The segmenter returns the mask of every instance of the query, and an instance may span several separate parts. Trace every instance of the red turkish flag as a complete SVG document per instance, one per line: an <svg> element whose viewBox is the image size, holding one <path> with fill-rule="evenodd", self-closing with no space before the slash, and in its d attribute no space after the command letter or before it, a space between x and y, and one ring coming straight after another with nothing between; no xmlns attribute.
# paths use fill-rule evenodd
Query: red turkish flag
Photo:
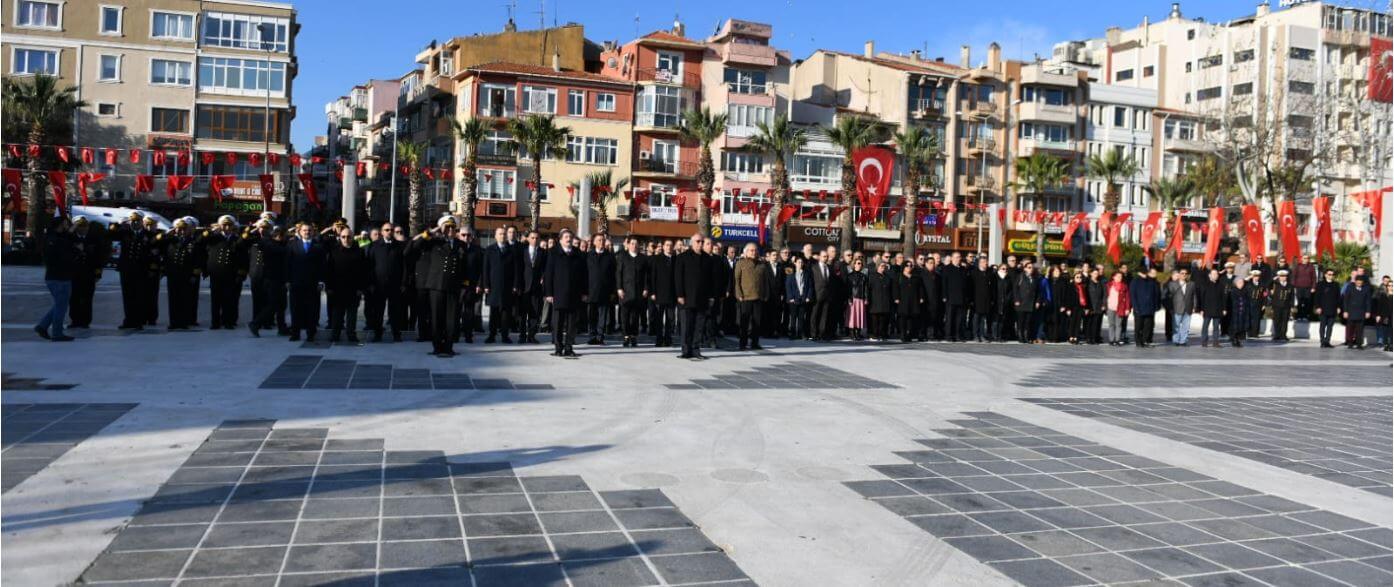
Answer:
<svg viewBox="0 0 1394 587"><path fill-rule="evenodd" d="M1142 235L1141 239L1145 254L1150 256L1151 251L1155 244L1157 233L1159 229L1162 218L1162 211L1152 211L1148 215L1142 229Z"/></svg>
<svg viewBox="0 0 1394 587"><path fill-rule="evenodd" d="M263 158L261 153L250 153L247 157L249 165L253 167L261 167Z"/></svg>
<svg viewBox="0 0 1394 587"><path fill-rule="evenodd" d="M427 179L434 180L434 173L432 169L433 168L425 167L421 169L423 174Z"/></svg>
<svg viewBox="0 0 1394 587"><path fill-rule="evenodd" d="M1180 214L1178 213L1175 219L1170 241L1169 241L1165 252L1170 251L1174 249L1179 255L1181 251L1184 238L1184 223Z"/></svg>
<svg viewBox="0 0 1394 587"><path fill-rule="evenodd" d="M775 224L776 228L781 228L799 211L799 206L794 204L784 204L776 218Z"/></svg>
<svg viewBox="0 0 1394 587"><path fill-rule="evenodd" d="M94 149L88 147L80 148L80 158L83 163L89 165L94 164Z"/></svg>
<svg viewBox="0 0 1394 587"><path fill-rule="evenodd" d="M1295 200L1286 200L1278 204L1278 233L1283 246L1284 255L1291 263L1295 263L1297 259L1301 254L1295 205Z"/></svg>
<svg viewBox="0 0 1394 587"><path fill-rule="evenodd" d="M1098 231L1107 238L1109 231L1112 226L1115 214L1112 212L1105 212L1098 218L1096 226Z"/></svg>
<svg viewBox="0 0 1394 587"><path fill-rule="evenodd" d="M1106 238L1107 252L1115 264L1120 262L1121 258L1121 247L1119 241L1119 237L1123 226L1127 224L1131 217L1131 212L1118 215L1111 223L1109 229L1105 232Z"/></svg>
<svg viewBox="0 0 1394 587"><path fill-rule="evenodd" d="M201 152L200 156L201 162L204 166L210 166L214 163L215 159L215 154L212 152Z"/></svg>
<svg viewBox="0 0 1394 587"><path fill-rule="evenodd" d="M162 167L166 164L167 155L165 151L161 150L156 150L151 152L152 165L156 167Z"/></svg>
<svg viewBox="0 0 1394 587"><path fill-rule="evenodd" d="M11 198L13 209L18 210L22 201L21 189L22 181L22 175L20 169L3 169L3 191Z"/></svg>
<svg viewBox="0 0 1394 587"><path fill-rule="evenodd" d="M1209 219L1207 223L1208 230L1207 239L1203 260L1203 265L1209 267L1213 265L1215 258L1218 253L1221 239L1223 238L1225 230L1225 212L1223 207L1215 207L1210 210Z"/></svg>
<svg viewBox="0 0 1394 587"><path fill-rule="evenodd" d="M895 155L890 149L877 146L860 148L852 153L859 202L862 207L870 209L871 216L862 215L863 224L876 214L882 203L888 195L893 174Z"/></svg>
<svg viewBox="0 0 1394 587"><path fill-rule="evenodd" d="M302 166L303 158L298 154L291 154L289 157L289 162L292 168L298 169Z"/></svg>
<svg viewBox="0 0 1394 587"><path fill-rule="evenodd" d="M234 167L237 163L239 159L239 154L235 152L226 152L224 156L225 160L225 165L230 169Z"/></svg>
<svg viewBox="0 0 1394 587"><path fill-rule="evenodd" d="M322 156L314 156L312 155L310 159L312 165L315 165L323 163L324 159Z"/></svg>
<svg viewBox="0 0 1394 587"><path fill-rule="evenodd" d="M1330 211L1331 197L1319 197L1313 199L1313 209L1315 218L1317 222L1315 240L1316 253L1319 259L1324 255L1329 255L1334 258L1334 249Z"/></svg>
<svg viewBox="0 0 1394 587"><path fill-rule="evenodd" d="M828 221L827 227L831 228L836 221L843 213L847 211L848 207L839 205L841 206L834 206L829 208Z"/></svg>
<svg viewBox="0 0 1394 587"><path fill-rule="evenodd" d="M188 170L191 158L191 153L187 150L180 150L177 155L177 162L179 170Z"/></svg>
<svg viewBox="0 0 1394 587"><path fill-rule="evenodd" d="M215 175L210 178L209 191L210 197L220 203L224 197L232 195L232 189L235 178L231 175Z"/></svg>
<svg viewBox="0 0 1394 587"><path fill-rule="evenodd" d="M355 176L360 178L365 177L367 168L367 163L364 161L359 161L355 163Z"/></svg>
<svg viewBox="0 0 1394 587"><path fill-rule="evenodd" d="M132 164L139 164L141 159L141 151L138 149L128 149L128 162Z"/></svg>
<svg viewBox="0 0 1394 587"><path fill-rule="evenodd" d="M6 145L7 153L8 151L9 156L16 159L21 157L21 152L19 146L15 144Z"/></svg>
<svg viewBox="0 0 1394 587"><path fill-rule="evenodd" d="M168 198L173 200L178 198L178 192L184 191L192 187L194 178L188 175L175 175L166 177L166 189Z"/></svg>
<svg viewBox="0 0 1394 587"><path fill-rule="evenodd" d="M766 238L769 214L773 208L773 203L766 202L759 205L755 212L757 220L757 239L760 244L764 243ZM647 199L647 193L644 198Z"/></svg>
<svg viewBox="0 0 1394 587"><path fill-rule="evenodd" d="M297 174L297 177L306 195L307 201L312 205L318 208L323 208L318 198L312 175L308 173Z"/></svg>
<svg viewBox="0 0 1394 587"><path fill-rule="evenodd" d="M47 171L47 176L54 198L55 202L60 213L66 214L67 205L66 202L66 190L67 174L61 171Z"/></svg>
<svg viewBox="0 0 1394 587"><path fill-rule="evenodd" d="M1392 43L1390 37L1370 36L1370 52L1367 95L1370 100L1388 103L1394 100L1394 56L1394 52L1391 48Z"/></svg>
<svg viewBox="0 0 1394 587"><path fill-rule="evenodd" d="M154 176L142 174L136 176L136 192L139 194L148 194L154 191Z"/></svg>
<svg viewBox="0 0 1394 587"><path fill-rule="evenodd" d="M275 183L273 174L262 174L258 176L264 208L265 210L269 211L271 207L273 197L275 190Z"/></svg>
<svg viewBox="0 0 1394 587"><path fill-rule="evenodd" d="M106 176L105 174L85 172L77 175L77 188L84 207L89 205L87 188L90 183L104 179Z"/></svg>
<svg viewBox="0 0 1394 587"><path fill-rule="evenodd" d="M120 152L116 149L108 148L104 150L104 159L107 166L115 166Z"/></svg>
<svg viewBox="0 0 1394 587"><path fill-rule="evenodd" d="M800 219L810 219L815 217L826 209L826 206L822 205L816 205L814 206L808 206L806 211L801 212L799 215Z"/></svg>
<svg viewBox="0 0 1394 587"><path fill-rule="evenodd" d="M1080 212L1072 216L1066 226L1063 237L1063 241L1064 246L1067 251L1072 249L1073 237L1076 232L1086 221L1087 217L1086 213Z"/></svg>
<svg viewBox="0 0 1394 587"><path fill-rule="evenodd" d="M70 152L68 147L63 146L59 146L54 148L59 160L65 164L70 163Z"/></svg>
<svg viewBox="0 0 1394 587"><path fill-rule="evenodd" d="M268 163L272 166L279 166L281 156L277 153L268 153L266 156Z"/></svg>
<svg viewBox="0 0 1394 587"><path fill-rule="evenodd" d="M380 171L385 171L390 168L390 164L385 161L379 161L377 168Z"/></svg>
<svg viewBox="0 0 1394 587"><path fill-rule="evenodd" d="M1258 206L1254 204L1249 204L1242 207L1241 211L1251 257L1257 261L1266 257L1266 240L1264 236L1264 231Z"/></svg>

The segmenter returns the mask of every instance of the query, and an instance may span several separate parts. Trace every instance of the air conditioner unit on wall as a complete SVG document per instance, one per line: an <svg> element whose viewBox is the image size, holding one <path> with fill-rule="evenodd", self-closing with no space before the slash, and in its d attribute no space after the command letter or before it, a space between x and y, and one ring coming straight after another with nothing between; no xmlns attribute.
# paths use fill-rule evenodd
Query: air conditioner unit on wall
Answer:
<svg viewBox="0 0 1394 587"><path fill-rule="evenodd" d="M647 160L651 158L651 154L649 151L645 151L641 150L638 157L642 160Z"/></svg>

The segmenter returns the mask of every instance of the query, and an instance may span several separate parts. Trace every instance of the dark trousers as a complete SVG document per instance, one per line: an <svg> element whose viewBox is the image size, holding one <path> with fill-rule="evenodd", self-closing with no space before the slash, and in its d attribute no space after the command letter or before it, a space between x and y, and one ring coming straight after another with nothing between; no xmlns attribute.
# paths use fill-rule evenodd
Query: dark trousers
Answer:
<svg viewBox="0 0 1394 587"><path fill-rule="evenodd" d="M1299 288L1294 290L1297 303L1297 310L1296 319L1301 320L1310 320L1312 315L1312 308L1313 290Z"/></svg>
<svg viewBox="0 0 1394 587"><path fill-rule="evenodd" d="M607 302L593 303L587 303L587 317L589 325L589 333L592 338L599 339L603 339L604 335L607 331L613 330L614 325L611 322L610 304Z"/></svg>
<svg viewBox="0 0 1394 587"><path fill-rule="evenodd" d="M1136 317L1135 322L1135 336L1137 345L1151 344L1153 339L1154 329L1155 314L1138 313Z"/></svg>
<svg viewBox="0 0 1394 587"><path fill-rule="evenodd" d="M400 334L406 324L406 304L401 291L395 288L378 289L364 296L365 318L366 329L379 333L384 332L384 312L386 312L388 321L394 334Z"/></svg>
<svg viewBox="0 0 1394 587"><path fill-rule="evenodd" d="M543 296L532 293L523 293L519 301L519 310L520 330L524 339L530 339L536 336L542 316Z"/></svg>
<svg viewBox="0 0 1394 587"><path fill-rule="evenodd" d="M979 340L992 338L992 334L989 328L989 314L974 312L972 320L974 337Z"/></svg>
<svg viewBox="0 0 1394 587"><path fill-rule="evenodd" d="M343 291L337 290L328 296L329 316L329 326L332 332L337 333L344 330L354 334L357 324L357 318L360 296L357 290L345 287Z"/></svg>
<svg viewBox="0 0 1394 587"><path fill-rule="evenodd" d="M966 333L962 331L964 323L965 309L963 305L959 304L946 304L947 325L946 330L946 335L949 340L956 341L966 339Z"/></svg>
<svg viewBox="0 0 1394 587"><path fill-rule="evenodd" d="M194 275L190 274L182 276L171 275L167 277L168 326L172 328L185 328L191 326L196 320L196 302L198 294L199 277Z"/></svg>
<svg viewBox="0 0 1394 587"><path fill-rule="evenodd" d="M645 302L641 299L633 302L623 304L619 306L621 328L623 336L628 337L637 337L640 332L641 315L645 312Z"/></svg>
<svg viewBox="0 0 1394 587"><path fill-rule="evenodd" d="M505 337L509 337L513 322L513 315L514 309L510 306L498 305L489 305L490 315L488 335L491 337L501 334Z"/></svg>
<svg viewBox="0 0 1394 587"><path fill-rule="evenodd" d="M75 327L89 327L92 320L92 310L97 280L90 277L82 277L72 280L72 292L70 298L68 315L71 325Z"/></svg>
<svg viewBox="0 0 1394 587"><path fill-rule="evenodd" d="M808 329L808 316L810 311L809 304L802 302L793 302L788 304L788 335L790 339L805 338L810 336Z"/></svg>
<svg viewBox="0 0 1394 587"><path fill-rule="evenodd" d="M1288 326L1291 310L1285 307L1283 308L1275 308L1273 312L1273 331L1272 338L1275 340L1287 340Z"/></svg>
<svg viewBox="0 0 1394 587"><path fill-rule="evenodd" d="M553 333L554 350L558 353L572 350L580 325L581 311L571 309L560 309L552 306L550 322Z"/></svg>
<svg viewBox="0 0 1394 587"><path fill-rule="evenodd" d="M653 311L650 320L650 329L662 344L671 344L676 316L676 309L673 304L657 303L653 307Z"/></svg>
<svg viewBox="0 0 1394 587"><path fill-rule="evenodd" d="M120 282L122 297L124 317L121 326L126 327L144 326L153 315L149 314L148 298L152 280L144 271L127 271L120 274Z"/></svg>
<svg viewBox="0 0 1394 587"><path fill-rule="evenodd" d="M433 332L431 320L431 303L430 290L422 289L415 289L415 298L413 302L415 316L414 314L418 341L430 340Z"/></svg>
<svg viewBox="0 0 1394 587"><path fill-rule="evenodd" d="M1164 313L1165 320L1164 329L1167 341L1174 341L1175 327L1174 313L1171 307L1166 307Z"/></svg>
<svg viewBox="0 0 1394 587"><path fill-rule="evenodd" d="M303 330L309 336L313 336L317 330L320 311L320 293L317 283L308 285L291 285L290 292L291 328L293 333L297 334Z"/></svg>
<svg viewBox="0 0 1394 587"><path fill-rule="evenodd" d="M1081 333L1084 329L1084 325L1086 320L1082 312L1073 312L1067 317L1069 338L1075 340L1080 340L1082 337Z"/></svg>
<svg viewBox="0 0 1394 587"><path fill-rule="evenodd" d="M699 352L698 346L700 341L700 334L701 322L704 312L698 309L684 306L678 310L680 319L682 354L689 355Z"/></svg>
<svg viewBox="0 0 1394 587"><path fill-rule="evenodd" d="M897 313L897 322L902 342L912 342L913 326L915 322L915 315L911 314Z"/></svg>
<svg viewBox="0 0 1394 587"><path fill-rule="evenodd" d="M456 329L452 340L457 340L463 335L466 341L472 343L474 331L482 329L482 318L476 310L476 306L479 302L478 296L471 290L456 295Z"/></svg>
<svg viewBox="0 0 1394 587"><path fill-rule="evenodd" d="M230 328L235 326L238 320L238 305L242 282L234 275L222 275L212 274L210 278L210 317L211 325Z"/></svg>
<svg viewBox="0 0 1394 587"><path fill-rule="evenodd" d="M1365 346L1365 341L1364 329L1365 323L1363 317L1359 319L1353 317L1346 320L1346 344L1349 346Z"/></svg>
<svg viewBox="0 0 1394 587"><path fill-rule="evenodd" d="M868 334L871 338L880 339L885 339L887 335L888 324L889 318L889 314L884 312L869 313L869 330Z"/></svg>
<svg viewBox="0 0 1394 587"><path fill-rule="evenodd" d="M1088 324L1088 338L1091 343L1097 344L1102 342L1102 328L1103 318L1102 314L1097 312L1086 315L1086 320Z"/></svg>
<svg viewBox="0 0 1394 587"><path fill-rule="evenodd" d="M831 336L828 331L828 324L831 305L830 299L826 296L816 300L812 304L811 313L808 326L810 331L810 337L821 340Z"/></svg>
<svg viewBox="0 0 1394 587"><path fill-rule="evenodd" d="M257 277L249 279L249 287L251 295L251 314L254 318L259 315L266 304L264 284L264 278Z"/></svg>
<svg viewBox="0 0 1394 587"><path fill-rule="evenodd" d="M153 325L157 323L159 312L159 301L158 297L159 291L160 275L155 275L150 278L149 285L145 291L146 321L146 325Z"/></svg>
<svg viewBox="0 0 1394 587"><path fill-rule="evenodd" d="M1321 344L1326 345L1330 344L1333 333L1336 317L1331 315L1322 315L1320 318L1319 335Z"/></svg>
<svg viewBox="0 0 1394 587"><path fill-rule="evenodd" d="M427 290L429 298L431 314L430 323L432 327L431 338L434 352L444 352L453 350L453 346L458 330L458 322L461 304L458 292L438 290Z"/></svg>
<svg viewBox="0 0 1394 587"><path fill-rule="evenodd" d="M1015 310L1015 326L1017 339L1022 342L1029 342L1035 339L1034 330L1032 327L1032 320L1033 308L1019 309Z"/></svg>
<svg viewBox="0 0 1394 587"><path fill-rule="evenodd" d="M1248 337L1255 337L1259 336L1261 325L1261 321L1263 317L1263 307L1257 304L1253 312L1251 312L1248 319L1247 330Z"/></svg>
<svg viewBox="0 0 1394 587"><path fill-rule="evenodd" d="M287 303L286 286L284 282L272 280L262 279L259 286L263 300L263 304L260 310L253 318L253 322L260 328L269 328L274 325L280 331L287 330L286 317L286 309Z"/></svg>
<svg viewBox="0 0 1394 587"><path fill-rule="evenodd" d="M747 341L758 346L763 323L763 310L764 302L756 300L757 301L737 301L737 327L739 334L739 343L741 347L746 347Z"/></svg>

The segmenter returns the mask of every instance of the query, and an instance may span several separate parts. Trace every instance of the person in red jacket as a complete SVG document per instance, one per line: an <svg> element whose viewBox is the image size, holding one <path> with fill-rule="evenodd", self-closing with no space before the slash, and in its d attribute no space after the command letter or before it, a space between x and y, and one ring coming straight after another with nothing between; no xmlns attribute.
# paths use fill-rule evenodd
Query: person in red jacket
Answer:
<svg viewBox="0 0 1394 587"><path fill-rule="evenodd" d="M1129 287L1124 278L1124 272L1117 271L1112 274L1105 292L1105 313L1108 319L1109 337L1109 345L1114 346L1124 345L1123 338L1127 317L1131 309L1130 304Z"/></svg>

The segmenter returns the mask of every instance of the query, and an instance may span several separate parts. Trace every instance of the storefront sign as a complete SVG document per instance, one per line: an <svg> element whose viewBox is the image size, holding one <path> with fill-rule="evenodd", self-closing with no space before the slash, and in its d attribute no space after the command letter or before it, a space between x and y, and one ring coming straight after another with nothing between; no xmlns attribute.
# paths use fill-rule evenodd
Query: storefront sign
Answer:
<svg viewBox="0 0 1394 587"><path fill-rule="evenodd" d="M1034 255L1036 252L1036 239L1034 235L1025 237L1008 239L1006 243L1006 252L1010 254L1025 254ZM1067 252L1061 239L1051 239L1047 238L1045 242L1045 255L1062 257L1067 256Z"/></svg>
<svg viewBox="0 0 1394 587"><path fill-rule="evenodd" d="M832 243L836 243L840 241L841 233L841 228L828 228L824 226L789 226L788 241L796 243L827 244Z"/></svg>
<svg viewBox="0 0 1394 587"><path fill-rule="evenodd" d="M938 250L952 249L954 231L950 230L945 232L925 231L920 232L916 237L916 243L918 247L927 249Z"/></svg>
<svg viewBox="0 0 1394 587"><path fill-rule="evenodd" d="M679 220L680 209L674 206L648 206L648 218L651 220L674 221Z"/></svg>
<svg viewBox="0 0 1394 587"><path fill-rule="evenodd" d="M759 237L758 227L751 225L713 225L710 230L711 237L717 240L728 242L757 242Z"/></svg>

